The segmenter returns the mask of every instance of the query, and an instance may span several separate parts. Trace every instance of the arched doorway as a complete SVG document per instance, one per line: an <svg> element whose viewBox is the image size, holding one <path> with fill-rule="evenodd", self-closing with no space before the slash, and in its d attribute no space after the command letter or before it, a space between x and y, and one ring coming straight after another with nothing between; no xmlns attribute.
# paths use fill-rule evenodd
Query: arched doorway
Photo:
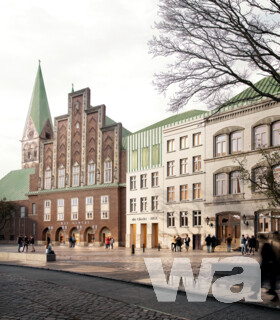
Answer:
<svg viewBox="0 0 280 320"><path fill-rule="evenodd" d="M46 244L46 242L50 242L51 240L51 234L49 229L47 228L46 227L43 231L42 236L42 242L43 240Z"/></svg>
<svg viewBox="0 0 280 320"><path fill-rule="evenodd" d="M61 228L58 228L56 232L55 241L59 243L60 244L65 244L65 234L64 230L60 227Z"/></svg>
<svg viewBox="0 0 280 320"><path fill-rule="evenodd" d="M70 230L70 234L69 234L70 236L75 238L76 240L76 244L79 244L80 239L80 235L79 231L75 228L73 228Z"/></svg>
<svg viewBox="0 0 280 320"><path fill-rule="evenodd" d="M92 228L93 227L90 227L86 229L84 237L85 238L88 245L93 245L93 244L95 241L95 233Z"/></svg>
<svg viewBox="0 0 280 320"><path fill-rule="evenodd" d="M240 244L240 212L223 212L216 215L217 223L216 222L217 228L217 238L220 243L225 243L227 238L230 235L232 238L232 243L235 244Z"/></svg>
<svg viewBox="0 0 280 320"><path fill-rule="evenodd" d="M111 232L110 229L109 229L106 227L105 227L100 231L100 235L101 245L104 245L105 241L105 239L107 236L111 236Z"/></svg>

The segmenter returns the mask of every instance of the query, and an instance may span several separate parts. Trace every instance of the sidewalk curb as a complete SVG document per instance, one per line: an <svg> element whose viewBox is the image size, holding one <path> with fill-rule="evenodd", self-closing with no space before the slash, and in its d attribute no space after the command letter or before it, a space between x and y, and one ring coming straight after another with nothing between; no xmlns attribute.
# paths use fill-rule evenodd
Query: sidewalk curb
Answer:
<svg viewBox="0 0 280 320"><path fill-rule="evenodd" d="M81 272L78 272L66 270L60 270L54 269L47 267L46 268L33 266L23 265L4 263L0 260L0 265L7 266L18 267L42 270L46 270L50 271L66 273L80 275L90 277L113 281L126 283L128 284L137 285L143 287L149 288L149 289L153 288L153 284L142 283L134 281L117 279L109 277L102 276L89 274ZM280 312L280 306L278 307L269 306L267 305L258 303L242 301L238 301L234 303L236 303L261 308L265 308L271 310ZM207 298L209 298L217 301L213 294L209 293L208 292ZM186 293L184 290L178 289L177 293L181 295L186 295Z"/></svg>

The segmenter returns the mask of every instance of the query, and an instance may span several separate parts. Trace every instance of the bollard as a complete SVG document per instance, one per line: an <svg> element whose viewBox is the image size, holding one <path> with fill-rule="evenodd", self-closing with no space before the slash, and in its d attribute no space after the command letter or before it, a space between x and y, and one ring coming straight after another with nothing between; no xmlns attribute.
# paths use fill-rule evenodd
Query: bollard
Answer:
<svg viewBox="0 0 280 320"><path fill-rule="evenodd" d="M143 252L145 252L145 244L143 244L142 249L143 247Z"/></svg>
<svg viewBox="0 0 280 320"><path fill-rule="evenodd" d="M135 248L134 244L132 244L131 253L134 254L135 254Z"/></svg>
<svg viewBox="0 0 280 320"><path fill-rule="evenodd" d="M159 243L158 246L158 251L160 251L161 247Z"/></svg>

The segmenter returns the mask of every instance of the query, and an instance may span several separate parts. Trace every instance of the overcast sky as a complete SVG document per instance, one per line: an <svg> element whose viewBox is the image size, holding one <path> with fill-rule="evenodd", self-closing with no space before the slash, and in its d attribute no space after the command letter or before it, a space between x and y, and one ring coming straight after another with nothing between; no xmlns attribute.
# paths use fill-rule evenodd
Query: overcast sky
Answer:
<svg viewBox="0 0 280 320"><path fill-rule="evenodd" d="M147 43L154 33L153 24L157 17L157 0L69 0L49 1L29 0L0 1L0 32L1 38L0 63L1 67L0 80L1 115L0 132L1 153L0 164L0 178L12 170L21 168L21 140L39 61L40 60L52 118L67 113L67 97L73 82L75 91L86 87L91 88L91 105L105 104L107 108L107 115L131 131L135 131L171 115L168 110L167 99L157 93L152 83L154 73L161 70L165 61L161 58L154 59L148 52ZM189 109L195 107L190 104Z"/></svg>

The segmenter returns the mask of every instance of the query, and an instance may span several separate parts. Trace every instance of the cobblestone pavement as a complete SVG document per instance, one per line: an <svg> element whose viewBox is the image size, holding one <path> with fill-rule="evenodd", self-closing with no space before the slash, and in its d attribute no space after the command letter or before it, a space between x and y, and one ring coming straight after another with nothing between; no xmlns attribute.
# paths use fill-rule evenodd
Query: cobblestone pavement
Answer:
<svg viewBox="0 0 280 320"><path fill-rule="evenodd" d="M0 281L1 285L0 298L1 303L0 308L0 319L8 319L33 320L43 319L47 320L60 319L125 319L161 319L165 320L180 319L177 317L150 310L133 305L127 304L118 300L82 291L77 289L67 287L48 282L28 279L24 278L19 275L11 274L0 272Z"/></svg>
<svg viewBox="0 0 280 320"><path fill-rule="evenodd" d="M11 319L30 320L79 319L132 319L182 319L197 320L201 319L208 320L259 320L264 319L279 320L280 311L256 306L237 303L233 304L225 304L209 298L205 303L188 303L184 294L178 294L175 303L161 303L157 302L154 291L150 288L137 284L126 283L119 281L99 278L71 273L21 267L0 265L0 320L6 320Z"/></svg>

